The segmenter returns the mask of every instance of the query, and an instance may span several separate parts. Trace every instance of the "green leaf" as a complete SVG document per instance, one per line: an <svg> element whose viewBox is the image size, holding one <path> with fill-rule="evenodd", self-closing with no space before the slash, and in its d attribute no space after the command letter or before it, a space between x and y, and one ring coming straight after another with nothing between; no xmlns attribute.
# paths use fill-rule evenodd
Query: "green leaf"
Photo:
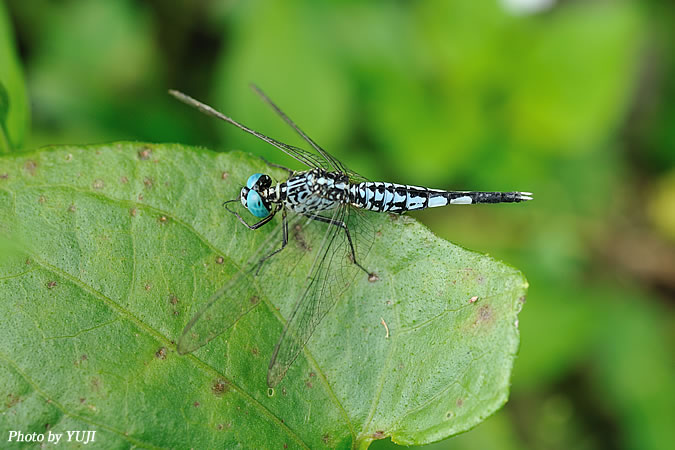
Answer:
<svg viewBox="0 0 675 450"><path fill-rule="evenodd" d="M23 142L29 126L29 117L28 100L20 64L14 46L12 31L3 1L0 5L0 154L9 152L21 146Z"/></svg>
<svg viewBox="0 0 675 450"><path fill-rule="evenodd" d="M240 187L252 172L265 171L280 179L283 173L244 153L217 154L206 150L172 145L121 143L106 146L60 147L0 158L0 228L22 236L27 251L0 260L0 435L8 436L9 429L41 433L74 430L95 430L99 446L227 448L239 443L247 447L365 447L374 439L390 436L396 443L419 444L439 440L475 426L505 403L518 340L517 318L528 285L521 273L505 264L445 242L409 217L372 214L376 240L364 264L379 276L377 283L359 275L318 329L275 392L267 392L266 374L270 356L289 312L303 285L322 224L291 232L291 243L256 280L262 296L259 305L224 333L194 353L179 357L175 345L186 323L215 290L225 283L275 228L272 224L250 232L220 206L223 200L237 198ZM485 232L499 232L498 224L489 224Z"/></svg>

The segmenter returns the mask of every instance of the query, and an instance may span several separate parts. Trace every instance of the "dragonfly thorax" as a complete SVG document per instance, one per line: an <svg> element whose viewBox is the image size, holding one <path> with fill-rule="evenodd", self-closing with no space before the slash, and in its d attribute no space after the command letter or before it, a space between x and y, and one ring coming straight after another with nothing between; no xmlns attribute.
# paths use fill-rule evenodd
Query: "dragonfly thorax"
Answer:
<svg viewBox="0 0 675 450"><path fill-rule="evenodd" d="M339 172L330 172L320 169L314 169L306 173L306 178L311 190L314 194L327 199L339 201L343 201L347 198L349 185L349 180L347 176Z"/></svg>
<svg viewBox="0 0 675 450"><path fill-rule="evenodd" d="M296 173L285 182L282 187L284 205L297 213L309 214L332 209L348 201L349 191L349 181L348 176L339 172L330 172L316 168L308 171Z"/></svg>

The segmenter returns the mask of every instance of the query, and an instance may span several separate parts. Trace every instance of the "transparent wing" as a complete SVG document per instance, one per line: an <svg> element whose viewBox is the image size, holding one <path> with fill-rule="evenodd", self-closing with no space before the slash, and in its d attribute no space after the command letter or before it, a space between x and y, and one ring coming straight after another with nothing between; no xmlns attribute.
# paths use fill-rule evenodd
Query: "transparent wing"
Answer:
<svg viewBox="0 0 675 450"><path fill-rule="evenodd" d="M323 167L317 164L320 160L317 156L303 150L283 143L256 131L240 123L209 106L177 90L169 90L170 94L179 100L197 109L206 114L217 118L231 124L244 131L255 136L279 149L293 158L310 168L319 167Z"/></svg>
<svg viewBox="0 0 675 450"><path fill-rule="evenodd" d="M254 84L251 84L252 89L270 106L272 107L275 112L315 150L330 167L328 171L337 171L345 173L347 172L346 167L338 160L327 152L317 144L307 135L258 87Z"/></svg>
<svg viewBox="0 0 675 450"><path fill-rule="evenodd" d="M309 274L306 288L303 291L302 297L297 301L280 337L269 365L267 381L270 387L276 386L284 377L286 373L306 344L320 322L345 292L356 276L369 276L353 263L351 249L344 228L329 224L322 224L327 228ZM346 204L336 210L331 219L338 221L344 221L350 231L358 262L363 264L374 239L374 229L365 216Z"/></svg>
<svg viewBox="0 0 675 450"><path fill-rule="evenodd" d="M229 123L250 134L272 145L306 166L310 168L318 167L331 172L335 171L347 174L356 181L366 181L363 177L351 171L335 157L331 155L317 144L307 135L268 97L256 85L251 85L255 92L292 128L313 148L314 152L309 151L277 141L242 124L209 106L177 90L169 90L170 94L179 100L207 114Z"/></svg>
<svg viewBox="0 0 675 450"><path fill-rule="evenodd" d="M281 246L283 230L281 226L277 226L235 275L224 285L213 294L206 303L191 319L185 327L178 343L177 350L180 355L195 351L234 325L239 319L258 305L263 295L255 279L257 275L263 272L260 267L261 258L268 255ZM309 220L305 217L297 215L290 215L288 219L289 228L299 223ZM283 259L283 251L269 259L264 264L274 264Z"/></svg>
<svg viewBox="0 0 675 450"><path fill-rule="evenodd" d="M321 156L298 147L288 145L288 151L293 152L299 156L303 158L310 163L311 168L318 167L329 172L334 170L331 164L323 158Z"/></svg>

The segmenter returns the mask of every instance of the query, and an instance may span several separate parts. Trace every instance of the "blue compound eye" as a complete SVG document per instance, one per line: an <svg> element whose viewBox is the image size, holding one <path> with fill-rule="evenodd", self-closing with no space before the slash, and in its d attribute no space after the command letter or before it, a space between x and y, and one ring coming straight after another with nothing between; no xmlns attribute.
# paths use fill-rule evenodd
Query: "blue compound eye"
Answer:
<svg viewBox="0 0 675 450"><path fill-rule="evenodd" d="M263 174L259 173L258 173L251 175L248 179L246 185L249 189L253 189L254 186L261 176L263 176Z"/></svg>
<svg viewBox="0 0 675 450"><path fill-rule="evenodd" d="M246 202L246 206L249 211L255 216L261 218L267 217L269 214L269 210L265 206L258 192L250 190L247 195ZM253 176L249 180L250 180Z"/></svg>
<svg viewBox="0 0 675 450"><path fill-rule="evenodd" d="M259 173L257 173L250 176L247 182L247 187L250 189L255 189L259 191L270 187L272 183L272 179L267 175Z"/></svg>

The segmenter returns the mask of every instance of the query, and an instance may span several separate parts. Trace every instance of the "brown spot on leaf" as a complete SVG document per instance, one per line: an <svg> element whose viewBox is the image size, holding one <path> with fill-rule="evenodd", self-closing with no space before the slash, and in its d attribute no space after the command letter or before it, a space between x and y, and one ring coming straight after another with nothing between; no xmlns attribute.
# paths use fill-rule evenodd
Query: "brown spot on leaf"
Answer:
<svg viewBox="0 0 675 450"><path fill-rule="evenodd" d="M49 281L46 286L47 286L48 289L51 289L57 286L59 284L55 281Z"/></svg>
<svg viewBox="0 0 675 450"><path fill-rule="evenodd" d="M75 212L76 210L76 206L73 204L71 204L68 209L69 212Z"/></svg>
<svg viewBox="0 0 675 450"><path fill-rule="evenodd" d="M221 396L229 391L230 387L229 382L225 380L219 379L213 383L212 388L212 393L217 396Z"/></svg>
<svg viewBox="0 0 675 450"><path fill-rule="evenodd" d="M458 398L456 402L456 404L458 407L462 407L464 402L465 401L461 398Z"/></svg>
<svg viewBox="0 0 675 450"><path fill-rule="evenodd" d="M223 173L222 171L221 178L223 180L227 180L228 176L229 178L229 173L224 171Z"/></svg>
<svg viewBox="0 0 675 450"><path fill-rule="evenodd" d="M166 359L167 351L166 347L160 347L155 354L156 358L163 360Z"/></svg>
<svg viewBox="0 0 675 450"><path fill-rule="evenodd" d="M201 405L200 404L198 401L195 401L193 404L194 407L197 408Z"/></svg>
<svg viewBox="0 0 675 450"><path fill-rule="evenodd" d="M95 179L92 184L92 188L98 190L102 189L104 186L105 185L103 180L99 179Z"/></svg>
<svg viewBox="0 0 675 450"><path fill-rule="evenodd" d="M300 249L306 252L310 252L312 249L305 240L304 235L301 224L296 224L293 229L294 238L296 242Z"/></svg>
<svg viewBox="0 0 675 450"><path fill-rule="evenodd" d="M144 160L148 160L151 155L151 149L147 147L143 147L142 149L138 151L138 155L139 159Z"/></svg>
<svg viewBox="0 0 675 450"><path fill-rule="evenodd" d="M81 404L85 402L86 400L86 399L82 397L80 398L79 399L79 400Z"/></svg>
<svg viewBox="0 0 675 450"><path fill-rule="evenodd" d="M475 326L479 325L484 326L490 325L495 320L494 316L494 312L492 308L489 304L485 304L478 309L476 313L476 318L473 324Z"/></svg>
<svg viewBox="0 0 675 450"><path fill-rule="evenodd" d="M80 361L84 361L88 360L88 356L86 354L82 354L80 358L82 360Z"/></svg>
<svg viewBox="0 0 675 450"><path fill-rule="evenodd" d="M144 197L142 193L139 193L138 197L138 201L143 201Z"/></svg>
<svg viewBox="0 0 675 450"><path fill-rule="evenodd" d="M135 208L131 208L129 211L131 217L136 217L137 213L137 209Z"/></svg>
<svg viewBox="0 0 675 450"><path fill-rule="evenodd" d="M219 264L223 264L224 260L225 259L221 256L218 256L216 259L216 263Z"/></svg>
<svg viewBox="0 0 675 450"><path fill-rule="evenodd" d="M101 382L99 378L98 377L94 377L91 381L91 386L94 391L98 391L100 390Z"/></svg>
<svg viewBox="0 0 675 450"><path fill-rule="evenodd" d="M32 176L34 176L37 167L37 163L36 162L32 160L28 160L24 165L24 169Z"/></svg>
<svg viewBox="0 0 675 450"><path fill-rule="evenodd" d="M368 275L368 281L372 283L373 282L379 281L379 278L377 274L373 272Z"/></svg>
<svg viewBox="0 0 675 450"><path fill-rule="evenodd" d="M148 282L148 283L145 284L144 288L147 292L148 291L152 288L152 284Z"/></svg>
<svg viewBox="0 0 675 450"><path fill-rule="evenodd" d="M179 300L178 299L174 294L170 295L169 301L172 305L176 305L177 304Z"/></svg>
<svg viewBox="0 0 675 450"><path fill-rule="evenodd" d="M257 356L259 353L259 351L257 347L253 347L251 350L251 353L255 356Z"/></svg>
<svg viewBox="0 0 675 450"><path fill-rule="evenodd" d="M469 303L475 303L479 298L478 296L474 296L469 299Z"/></svg>
<svg viewBox="0 0 675 450"><path fill-rule="evenodd" d="M489 320L492 316L492 311L489 305L485 305L479 309L479 320L484 321Z"/></svg>
<svg viewBox="0 0 675 450"><path fill-rule="evenodd" d="M377 430L376 432L372 434L373 439L383 439L387 436L385 436L385 432L381 430Z"/></svg>
<svg viewBox="0 0 675 450"><path fill-rule="evenodd" d="M122 176L120 179L120 181L123 185L124 184L128 183L128 178L126 176Z"/></svg>
<svg viewBox="0 0 675 450"><path fill-rule="evenodd" d="M6 408L8 409L12 407L20 402L20 397L11 393L7 395L7 400L5 404Z"/></svg>
<svg viewBox="0 0 675 450"><path fill-rule="evenodd" d="M253 305L259 303L259 297L255 295L249 299L249 302Z"/></svg>
<svg viewBox="0 0 675 450"><path fill-rule="evenodd" d="M145 177L143 182L145 186L145 187L149 189L153 187L154 181L149 177Z"/></svg>
<svg viewBox="0 0 675 450"><path fill-rule="evenodd" d="M44 204L46 201L46 197L44 195L40 195L38 199L38 203L40 204Z"/></svg>
<svg viewBox="0 0 675 450"><path fill-rule="evenodd" d="M9 174L7 173L3 173L1 174L0 175L0 179L7 179L9 178Z"/></svg>
<svg viewBox="0 0 675 450"><path fill-rule="evenodd" d="M326 433L324 434L323 434L321 438L324 443L325 444L329 444L331 440L330 434Z"/></svg>
<svg viewBox="0 0 675 450"><path fill-rule="evenodd" d="M161 223L165 223L169 220L168 219L166 216L162 215L161 217L160 215L159 222Z"/></svg>
<svg viewBox="0 0 675 450"><path fill-rule="evenodd" d="M313 383L310 381L308 381L305 383L307 387L311 389L312 387L313 389Z"/></svg>
<svg viewBox="0 0 675 450"><path fill-rule="evenodd" d="M26 266L27 265L30 265L31 263L31 261L28 257L25 261Z"/></svg>

